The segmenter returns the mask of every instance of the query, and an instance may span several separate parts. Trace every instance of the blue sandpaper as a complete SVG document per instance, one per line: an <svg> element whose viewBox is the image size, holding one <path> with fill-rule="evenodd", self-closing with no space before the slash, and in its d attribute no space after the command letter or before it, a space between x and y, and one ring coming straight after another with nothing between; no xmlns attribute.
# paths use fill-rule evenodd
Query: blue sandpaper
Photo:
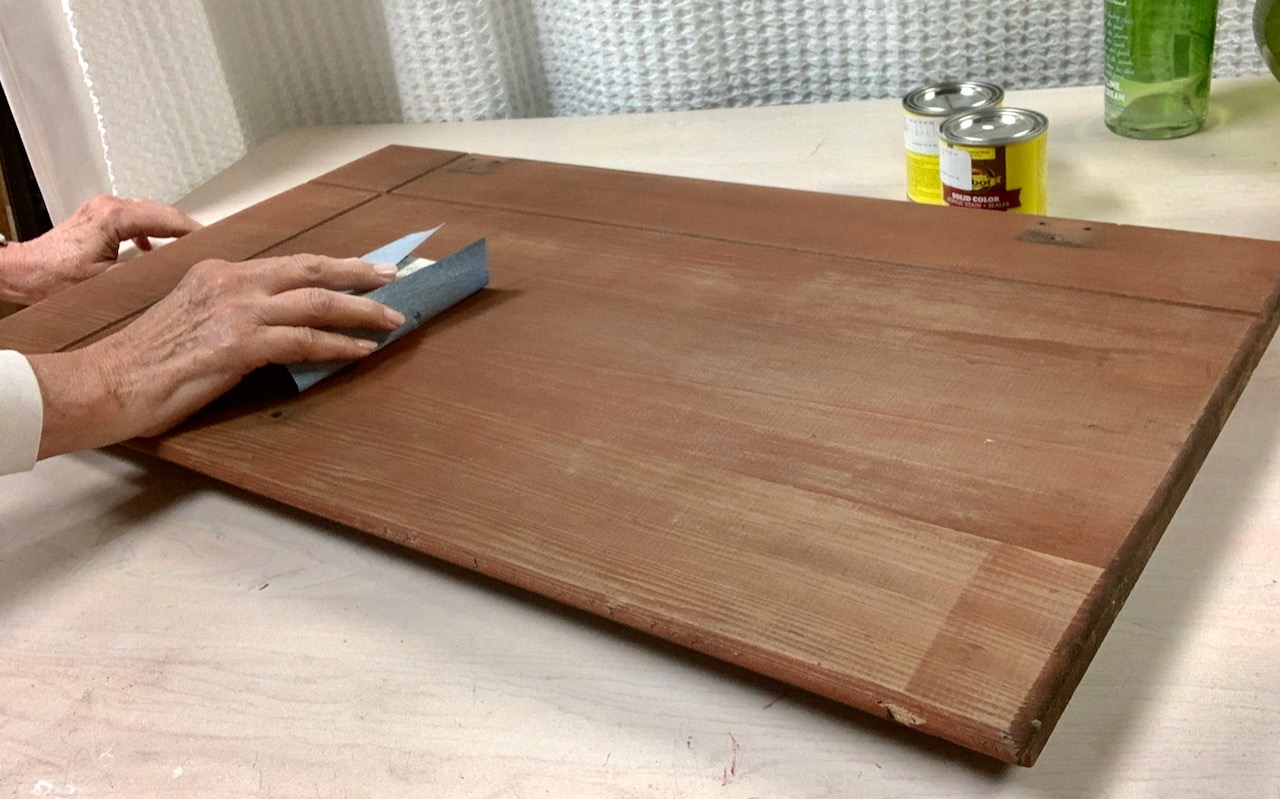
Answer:
<svg viewBox="0 0 1280 799"><path fill-rule="evenodd" d="M344 330L343 333L376 341L379 349L412 331L425 322L487 286L489 279L486 243L481 239L433 264L422 267L364 295L397 310L405 316L406 322L394 331ZM299 392L303 391L347 366L351 362L324 362L291 365L287 368ZM408 236L364 256L363 260L375 263L398 263L407 259L410 252L436 230ZM398 255L394 262L388 259Z"/></svg>

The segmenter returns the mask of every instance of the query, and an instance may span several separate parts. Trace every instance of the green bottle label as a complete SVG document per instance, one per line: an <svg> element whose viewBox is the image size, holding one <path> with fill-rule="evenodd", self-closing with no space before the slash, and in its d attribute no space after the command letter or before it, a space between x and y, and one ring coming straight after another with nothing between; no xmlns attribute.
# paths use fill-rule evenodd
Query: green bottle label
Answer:
<svg viewBox="0 0 1280 799"><path fill-rule="evenodd" d="M1132 56L1134 17L1129 5L1129 0L1106 0L1104 22L1105 37L1104 42L1104 70L1106 98L1123 104L1126 99L1121 81L1134 79L1135 68Z"/></svg>
<svg viewBox="0 0 1280 799"><path fill-rule="evenodd" d="M1115 132L1136 138L1170 138L1191 133L1203 126L1207 111L1218 0L1104 0L1104 89L1106 125Z"/></svg>

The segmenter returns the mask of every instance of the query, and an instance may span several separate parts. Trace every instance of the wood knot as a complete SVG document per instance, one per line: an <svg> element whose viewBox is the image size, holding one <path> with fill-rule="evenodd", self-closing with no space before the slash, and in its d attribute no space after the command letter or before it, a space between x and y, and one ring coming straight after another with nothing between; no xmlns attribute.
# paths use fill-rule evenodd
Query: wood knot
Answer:
<svg viewBox="0 0 1280 799"><path fill-rule="evenodd" d="M1036 244L1044 244L1074 248L1085 248L1092 242L1094 234L1094 225L1065 220L1038 220L1016 237L1021 241Z"/></svg>
<svg viewBox="0 0 1280 799"><path fill-rule="evenodd" d="M476 156L470 156L459 159L446 167L446 171L473 174L488 174L498 169L503 163L502 159L489 158Z"/></svg>

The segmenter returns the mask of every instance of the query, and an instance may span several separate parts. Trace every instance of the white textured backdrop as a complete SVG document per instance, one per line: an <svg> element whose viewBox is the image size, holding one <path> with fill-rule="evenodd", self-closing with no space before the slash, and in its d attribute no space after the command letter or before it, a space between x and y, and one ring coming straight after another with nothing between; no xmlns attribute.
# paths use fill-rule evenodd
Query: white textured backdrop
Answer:
<svg viewBox="0 0 1280 799"><path fill-rule="evenodd" d="M96 190L174 200L228 165L252 146L291 126L320 124L458 120L520 116L604 114L896 96L922 81L964 77L993 80L1010 89L1099 83L1101 74L1101 0L709 0L31 0L0 0L0 72L54 219L61 219ZM1221 76L1265 72L1251 35L1252 0L1221 0L1216 72Z"/></svg>

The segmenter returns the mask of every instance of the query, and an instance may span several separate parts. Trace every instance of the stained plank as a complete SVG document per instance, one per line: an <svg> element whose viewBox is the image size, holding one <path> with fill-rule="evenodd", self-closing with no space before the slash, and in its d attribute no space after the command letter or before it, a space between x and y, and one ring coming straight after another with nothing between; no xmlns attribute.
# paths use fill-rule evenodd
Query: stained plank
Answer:
<svg viewBox="0 0 1280 799"><path fill-rule="evenodd" d="M945 270L1255 312L1264 310L1278 267L1250 256L1258 250L1255 241L1231 237L1202 235L1183 240L1180 247L1169 249L1167 230L1000 214L994 220L947 208L913 206L870 199L686 179L473 155L410 182L397 191L404 195L675 232L834 254L854 252L872 260L923 265ZM1237 269L1205 270L1205 262L1235 262Z"/></svg>
<svg viewBox="0 0 1280 799"><path fill-rule="evenodd" d="M372 155L336 173L359 191L334 215L282 211L253 241L255 252L357 255L409 230L445 223L422 253L437 258L481 236L488 237L492 287L297 399L219 410L139 448L213 476L1008 761L1033 762L1276 326L1280 246L1261 242L1111 226L1063 243L1081 224L1031 219L915 208L904 204L398 149ZM21 325L0 320L0 345L57 348L75 340L85 327L59 306L33 308ZM234 218L139 266L177 274L185 262L245 246ZM77 302L98 296L118 313L144 299L135 284L113 272L91 282ZM336 189L329 175L294 197Z"/></svg>
<svg viewBox="0 0 1280 799"><path fill-rule="evenodd" d="M359 159L315 178L314 183L344 187L379 193L389 192L418 177L465 157L464 153L399 146L389 146L368 157Z"/></svg>

